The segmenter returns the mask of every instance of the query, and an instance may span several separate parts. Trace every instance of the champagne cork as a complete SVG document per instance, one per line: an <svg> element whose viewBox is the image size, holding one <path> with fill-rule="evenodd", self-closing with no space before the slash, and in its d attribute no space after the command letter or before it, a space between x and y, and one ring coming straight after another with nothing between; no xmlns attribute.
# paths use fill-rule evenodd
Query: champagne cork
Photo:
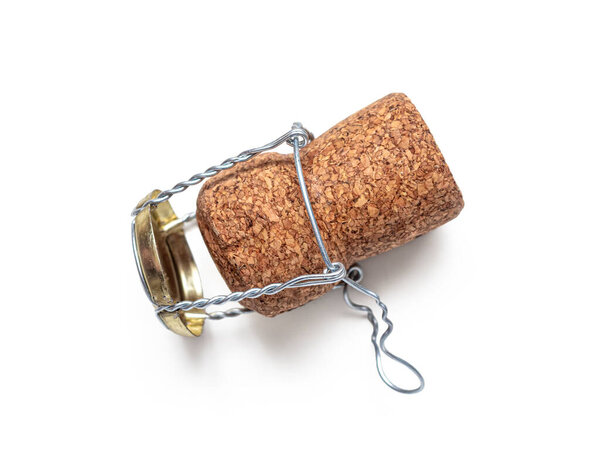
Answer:
<svg viewBox="0 0 600 450"><path fill-rule="evenodd" d="M331 260L341 262L346 266L397 247L455 218L464 206L461 193L425 122L405 94L390 94L347 118L301 149L301 158L311 203ZM209 179L199 193L197 204L197 221L208 249L227 285L234 291L241 291L291 279L304 274L322 273L324 266L305 208L291 154L266 153ZM300 306L326 293L333 286L316 286L286 290L275 295L243 300L243 305L267 316L273 316Z"/></svg>

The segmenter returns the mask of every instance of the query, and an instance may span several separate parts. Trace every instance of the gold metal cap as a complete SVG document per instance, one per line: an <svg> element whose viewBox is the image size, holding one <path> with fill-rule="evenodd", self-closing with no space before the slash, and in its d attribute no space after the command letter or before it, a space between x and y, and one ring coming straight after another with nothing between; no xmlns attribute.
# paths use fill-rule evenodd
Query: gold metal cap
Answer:
<svg viewBox="0 0 600 450"><path fill-rule="evenodd" d="M181 301L192 301L203 297L203 293L199 272L194 260L183 230L184 220L177 217L168 201L144 208L135 218L134 227L134 244L139 272L150 299L155 306L172 305ZM201 309L193 309L189 311L180 311L172 313L166 311L159 313L159 317L170 330L182 336L199 336L202 332L206 314ZM138 209L146 201L157 197L161 191L155 190L139 202Z"/></svg>

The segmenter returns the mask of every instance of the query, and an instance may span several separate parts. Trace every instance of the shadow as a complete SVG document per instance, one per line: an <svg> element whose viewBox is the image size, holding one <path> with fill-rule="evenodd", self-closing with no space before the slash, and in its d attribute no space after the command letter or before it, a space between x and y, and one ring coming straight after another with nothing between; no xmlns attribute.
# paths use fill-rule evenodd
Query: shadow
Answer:
<svg viewBox="0 0 600 450"><path fill-rule="evenodd" d="M343 325L342 317L346 320L361 322L366 321L365 316L349 309L343 300L341 289L334 289L323 296L301 307L272 318L265 317L254 312L234 319L225 319L216 323L207 320L202 336L197 339L193 339L175 336L181 343L182 350L188 357L188 363L197 368L206 366L209 362L214 371L214 352L228 345L221 341L227 340L230 345L240 345L259 346L273 359L300 367L313 357L313 352L330 334L329 328ZM445 240L443 230L435 230L400 247L360 262L364 272L363 285L376 292L393 289L397 286L419 283L421 279L434 269ZM401 308L402 299L394 296L386 296L382 299L392 311L392 315ZM357 296L356 300L360 303L365 301L364 296Z"/></svg>
<svg viewBox="0 0 600 450"><path fill-rule="evenodd" d="M295 358L319 343L327 334L327 328L333 326L332 322L341 316L362 321L366 320L364 316L348 308L342 298L342 289L334 289L325 295L295 310L287 312L273 318L264 317L257 314L252 314L245 318L250 322L249 326L254 335L268 352L276 356L284 356L288 358ZM360 284L376 292L396 286L418 282L426 273L434 268L444 242L444 231L435 230L400 247L360 262L364 272L364 278ZM393 311L400 307L401 299L392 297L382 299ZM361 296L356 298L360 304L366 300Z"/></svg>

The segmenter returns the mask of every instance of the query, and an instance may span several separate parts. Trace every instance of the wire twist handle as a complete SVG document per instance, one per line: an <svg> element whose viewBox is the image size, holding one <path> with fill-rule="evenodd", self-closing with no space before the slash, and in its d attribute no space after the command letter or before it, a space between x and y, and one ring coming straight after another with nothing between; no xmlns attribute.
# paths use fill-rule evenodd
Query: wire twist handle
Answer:
<svg viewBox="0 0 600 450"><path fill-rule="evenodd" d="M205 171L194 175L187 180L178 183L170 189L161 192L157 197L146 202L132 211L133 218L146 207L151 207L168 200L173 196L239 163L244 162L265 151L272 150L285 143L293 147L294 161L302 196L318 247L326 267L323 273L302 275L282 283L274 283L261 288L252 288L243 292L233 292L227 295L219 295L208 299L203 298L192 301L182 301L172 305L159 306L155 311L157 315L162 312L188 311L192 309L204 309L209 306L252 298L257 298L263 295L274 295L286 289L343 283L343 297L348 306L355 310L367 313L367 317L373 328L371 339L375 352L377 370L380 377L387 386L398 392L408 394L420 392L424 387L424 379L417 369L405 360L390 352L384 343L393 330L393 324L388 317L387 307L381 300L378 295L359 284L362 279L363 271L358 265L354 265L347 271L342 263L330 261L310 200L303 172L300 155L300 150L312 140L312 135L299 123L294 123L290 131L264 146L244 151L235 157L228 158L219 165L211 167ZM398 386L389 379L384 370L382 360L382 354L403 365L416 375L419 381L419 387L412 389L405 389ZM378 341L379 323L371 308L351 301L348 289L350 287L372 298L382 311L381 320L387 324L386 329ZM235 317L247 312L252 312L247 308L234 308L227 310L207 313L207 319L220 320L227 317Z"/></svg>

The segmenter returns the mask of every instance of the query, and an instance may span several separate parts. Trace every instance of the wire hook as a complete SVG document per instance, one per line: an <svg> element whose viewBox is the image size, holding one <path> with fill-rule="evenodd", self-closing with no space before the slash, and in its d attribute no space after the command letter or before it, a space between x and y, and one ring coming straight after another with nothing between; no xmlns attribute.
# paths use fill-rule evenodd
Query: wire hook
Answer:
<svg viewBox="0 0 600 450"><path fill-rule="evenodd" d="M385 343L387 339L393 330L393 322L387 317L388 313L387 306L383 303L378 295L359 284L363 274L362 269L357 265L352 265L348 271L348 275L344 278L343 295L346 304L352 309L366 313L368 319L372 325L373 330L371 336L371 341L375 350L376 365L379 376L386 385L395 391L406 394L412 394L420 392L424 387L424 378L415 367L405 360L397 356L388 350ZM383 366L382 357L382 353L391 359L403 365L411 371L419 379L419 387L412 389L405 389L398 386L391 381L386 374ZM387 325L386 329L379 340L377 338L379 330L379 323L371 308L365 305L354 303L350 298L348 287L351 287L360 292L372 298L382 310L381 318ZM356 277L357 281L351 279Z"/></svg>

